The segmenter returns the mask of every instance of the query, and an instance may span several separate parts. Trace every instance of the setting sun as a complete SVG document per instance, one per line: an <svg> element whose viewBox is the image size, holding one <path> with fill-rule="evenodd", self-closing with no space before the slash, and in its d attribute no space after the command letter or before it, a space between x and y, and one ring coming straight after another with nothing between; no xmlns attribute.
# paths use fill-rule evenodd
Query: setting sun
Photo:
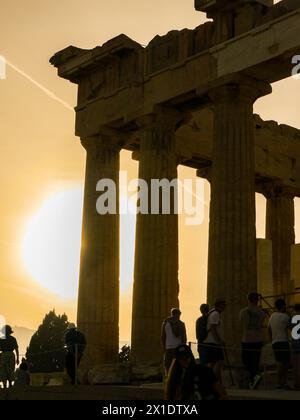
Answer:
<svg viewBox="0 0 300 420"><path fill-rule="evenodd" d="M57 193L50 197L34 215L29 222L26 229L22 244L22 257L29 274L42 286L50 292L55 294L64 299L76 299L79 270L80 247L81 237L82 201L83 192L81 188L78 188Z"/></svg>
<svg viewBox="0 0 300 420"><path fill-rule="evenodd" d="M77 297L79 270L81 235L81 226L83 202L83 192L81 188L59 192L51 196L32 217L27 225L22 243L22 258L28 272L33 279L50 292L64 299L73 299ZM134 256L135 216L131 214L123 214L121 218L121 230L120 234L121 248L121 258L120 262L121 276L121 292L127 292L131 289L133 276ZM126 207L126 199L121 197L121 208Z"/></svg>

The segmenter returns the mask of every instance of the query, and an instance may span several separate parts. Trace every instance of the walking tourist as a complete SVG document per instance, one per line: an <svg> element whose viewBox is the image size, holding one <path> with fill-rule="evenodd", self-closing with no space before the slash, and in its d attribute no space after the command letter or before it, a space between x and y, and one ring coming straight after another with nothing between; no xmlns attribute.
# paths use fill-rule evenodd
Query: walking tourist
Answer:
<svg viewBox="0 0 300 420"><path fill-rule="evenodd" d="M254 389L257 387L263 376L259 374L261 354L263 346L263 325L266 318L266 314L258 305L260 296L256 293L250 293L248 296L248 306L240 312L240 317L243 335L242 338L242 357L243 363L250 376L249 388Z"/></svg>
<svg viewBox="0 0 300 420"><path fill-rule="evenodd" d="M186 344L187 340L186 329L185 324L180 319L181 315L181 311L174 307L171 311L171 317L167 318L162 324L161 339L162 345L164 352L164 368L165 376L167 376L170 367L173 359L175 356L175 350L179 345Z"/></svg>
<svg viewBox="0 0 300 420"><path fill-rule="evenodd" d="M205 350L205 346L203 346L203 343L205 339L206 339L208 334L207 330L207 326L209 313L209 305L203 303L200 307L201 317L197 319L196 324L196 334L198 346L198 351L199 355L200 363L204 365L206 364Z"/></svg>
<svg viewBox="0 0 300 420"><path fill-rule="evenodd" d="M212 368L220 383L222 383L222 373L224 362L224 353L225 343L222 338L221 331L221 314L225 311L226 307L226 301L223 299L218 299L215 303L215 307L211 310L208 317L207 326L207 338L204 340L206 360L208 366Z"/></svg>
<svg viewBox="0 0 300 420"><path fill-rule="evenodd" d="M8 325L4 326L2 331L5 338L0 339L0 380L3 384L4 388L11 387L15 378L15 370L16 364L19 365L19 351L18 344L16 338L12 336L13 332L12 328Z"/></svg>
<svg viewBox="0 0 300 420"><path fill-rule="evenodd" d="M272 340L272 344L278 371L278 389L290 389L288 382L288 371L290 363L290 353L289 336L290 318L287 312L287 307L286 303L284 299L278 299L275 303L276 312L273 313L270 319L269 324L269 330L270 336Z"/></svg>

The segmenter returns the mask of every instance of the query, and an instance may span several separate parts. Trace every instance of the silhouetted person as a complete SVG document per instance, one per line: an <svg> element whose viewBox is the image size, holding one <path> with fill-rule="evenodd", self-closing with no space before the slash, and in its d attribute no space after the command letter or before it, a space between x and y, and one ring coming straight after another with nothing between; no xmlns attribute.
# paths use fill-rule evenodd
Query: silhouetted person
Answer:
<svg viewBox="0 0 300 420"><path fill-rule="evenodd" d="M186 344L187 340L185 324L180 320L181 312L179 309L175 308L171 310L171 317L167 318L162 324L161 339L162 345L164 352L164 367L165 375L167 376L170 367L173 359L175 356L175 351L178 346L182 344Z"/></svg>
<svg viewBox="0 0 300 420"><path fill-rule="evenodd" d="M0 352L1 350L0 359L0 380L3 384L4 388L9 387L11 387L13 382L15 378L15 370L16 364L19 365L19 350L17 340L12 336L13 332L12 328L8 325L4 326L2 332L5 338L0 339Z"/></svg>
<svg viewBox="0 0 300 420"><path fill-rule="evenodd" d="M73 385L76 383L76 371L79 365L86 347L86 340L84 334L78 331L75 324L70 323L68 327L67 331L65 335L66 359L66 369L69 376ZM77 359L77 367L76 364L76 357Z"/></svg>
<svg viewBox="0 0 300 420"><path fill-rule="evenodd" d="M203 345L204 341L207 337L208 333L207 331L207 327L209 312L209 305L203 303L200 307L201 317L197 319L196 324L196 334L198 345L198 349L199 357L201 364L205 365L207 363L206 361L206 357L205 348Z"/></svg>
<svg viewBox="0 0 300 420"><path fill-rule="evenodd" d="M180 345L175 352L175 357L170 368L165 389L165 399L172 401L180 400L182 401L205 400L224 400L228 399L227 395L225 390L219 382L212 369L202 365L197 365L191 350L187 345Z"/></svg>
<svg viewBox="0 0 300 420"><path fill-rule="evenodd" d="M19 367L16 372L16 378L14 383L14 387L16 388L25 387L30 385L30 375L28 371L29 370L28 365L26 359L23 358L21 363Z"/></svg>
<svg viewBox="0 0 300 420"><path fill-rule="evenodd" d="M290 318L287 313L287 307L286 303L284 299L278 299L275 303L276 311L272 315L269 322L269 330L270 336L272 340L272 344L277 365L278 373L278 389L290 389L288 382L288 372L290 361L289 329L290 325Z"/></svg>
<svg viewBox="0 0 300 420"><path fill-rule="evenodd" d="M207 337L204 341L206 358L207 366L211 367L216 375L220 383L222 383L222 373L224 362L224 353L225 343L222 337L221 328L221 314L225 311L226 307L226 301L223 299L216 299L215 306L209 313L207 324Z"/></svg>
<svg viewBox="0 0 300 420"><path fill-rule="evenodd" d="M250 375L249 389L254 389L257 387L263 375L259 375L261 354L263 346L263 325L266 318L266 313L258 306L260 295L253 292L248 295L248 306L240 312L240 317L243 335L242 340L242 359L245 367Z"/></svg>

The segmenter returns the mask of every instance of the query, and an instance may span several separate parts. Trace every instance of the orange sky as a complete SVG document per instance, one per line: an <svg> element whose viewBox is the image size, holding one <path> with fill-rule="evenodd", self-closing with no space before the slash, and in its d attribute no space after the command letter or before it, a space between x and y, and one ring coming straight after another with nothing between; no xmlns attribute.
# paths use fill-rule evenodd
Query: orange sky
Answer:
<svg viewBox="0 0 300 420"><path fill-rule="evenodd" d="M8 66L6 81L0 80L0 125L1 129L0 178L1 193L0 242L0 312L14 325L36 328L46 312L55 307L58 312L66 311L71 318L75 319L75 302L64 301L50 294L29 277L22 262L20 247L26 224L51 193L83 184L85 153L74 133L74 113L50 97L41 89L15 70ZM92 48L121 33L125 34L143 44L147 44L156 34L164 34L172 29L193 28L204 21L205 16L193 10L193 0L116 0L112 1L96 0L11 0L7 2L1 0L0 54L38 83L72 106L76 105L76 86L58 78L55 69L51 67L48 61L53 54L71 44L83 48ZM194 320L198 315L198 308L205 296L208 229L208 213L206 208L205 223L198 227L188 227L180 220L180 274L183 317L187 324L190 339L194 341ZM274 94L257 102L255 110L265 119L274 119L300 128L299 108L300 92L300 81L290 79L274 85ZM130 335L130 315L129 310L130 292L122 297L121 316L121 339L128 339ZM264 236L264 200L260 197L257 209L258 236ZM122 169L128 169L131 175L137 174L137 163L130 161L130 154L123 152L122 157ZM180 177L194 177L195 171L180 168ZM209 192L206 184L206 199L209 200ZM298 239L300 230L297 225Z"/></svg>

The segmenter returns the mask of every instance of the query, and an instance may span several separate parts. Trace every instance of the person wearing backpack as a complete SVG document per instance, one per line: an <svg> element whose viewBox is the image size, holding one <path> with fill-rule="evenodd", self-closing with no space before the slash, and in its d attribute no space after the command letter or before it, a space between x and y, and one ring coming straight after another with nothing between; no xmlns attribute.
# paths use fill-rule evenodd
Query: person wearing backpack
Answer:
<svg viewBox="0 0 300 420"><path fill-rule="evenodd" d="M203 303L200 307L201 317L197 319L196 324L196 334L198 345L198 350L200 362L202 365L206 365L206 359L205 346L203 346L203 344L208 334L207 329L207 325L209 313L209 305Z"/></svg>

